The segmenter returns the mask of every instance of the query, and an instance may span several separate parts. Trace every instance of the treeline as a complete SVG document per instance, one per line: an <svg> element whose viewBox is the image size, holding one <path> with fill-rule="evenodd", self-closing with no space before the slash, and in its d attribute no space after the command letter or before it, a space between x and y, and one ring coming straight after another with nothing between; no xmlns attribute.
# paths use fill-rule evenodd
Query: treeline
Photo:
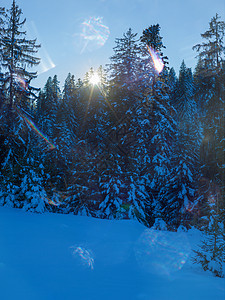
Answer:
<svg viewBox="0 0 225 300"><path fill-rule="evenodd" d="M87 215L104 218L136 218L148 226L159 226L164 222L170 229L197 223L203 227L207 222L205 216L209 217L211 206L215 205L217 214L221 216L224 208L224 188L225 148L224 122L225 70L223 41L225 29L225 24L218 15L211 19L208 30L202 34L202 42L192 48L197 52L198 62L194 72L182 62L178 78L173 68L168 68L168 58L163 55L164 48L159 25L153 25L143 31L140 37L130 29L115 41L114 53L110 59L110 64L105 68L101 67L95 72L91 68L82 80L68 74L61 92L56 75L48 79L42 91L31 87L31 80L38 75L29 69L41 61L34 55L40 46L34 40L27 40L23 27L22 11L14 1L10 9L0 8L0 150L1 204L38 212L49 211ZM98 73L99 82L93 83L91 78ZM163 64L163 70L157 69L157 64Z"/></svg>
<svg viewBox="0 0 225 300"><path fill-rule="evenodd" d="M40 46L33 40L28 40L23 28L22 12L14 0L10 9L0 8L0 204L41 213L47 211L85 215L103 218L120 219L135 218L146 225L173 230L180 226L187 227L193 225L206 230L208 239L202 249L197 252L196 261L202 263L204 269L211 269L217 276L224 276L222 265L224 249L224 212L225 126L224 122L225 110L225 78L224 43L225 24L218 15L211 19L208 30L201 35L203 41L193 47L199 60L194 72L182 62L178 77L173 68L168 68L168 58L163 55L164 48L159 25L152 25L139 36L130 29L115 41L114 53L110 59L110 64L104 68L100 66L96 72L91 68L81 81L69 73L61 91L57 76L48 79L42 90L32 87L30 82L38 75L30 69L41 61L35 55ZM210 265L211 261L216 262L217 267Z"/></svg>

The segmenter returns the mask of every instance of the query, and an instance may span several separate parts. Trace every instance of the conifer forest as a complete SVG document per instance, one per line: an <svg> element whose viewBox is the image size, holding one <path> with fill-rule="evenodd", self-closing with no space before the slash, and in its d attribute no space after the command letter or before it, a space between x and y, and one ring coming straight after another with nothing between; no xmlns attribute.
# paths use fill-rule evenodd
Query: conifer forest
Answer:
<svg viewBox="0 0 225 300"><path fill-rule="evenodd" d="M209 20L207 32L199 33L199 43L192 46L197 58L197 65L193 71L183 60L178 75L169 64L169 58L164 55L165 47L159 24L151 24L141 32L135 33L131 28L116 38L110 63L95 70L91 68L82 79L69 73L61 87L57 75L48 78L44 87L35 87L32 80L38 76L34 69L40 62L38 51L41 46L36 40L29 40L24 28L25 20L22 10L13 0L10 7L0 7L0 204L37 213L51 212L56 213L83 215L105 219L136 219L147 227L165 227L173 232L179 227L189 229L192 225L206 233L207 239L196 252L195 261L201 264L205 270L209 269L217 276L224 276L223 265L225 261L225 236L224 232L225 220L225 48L224 43L225 21L217 14Z"/></svg>

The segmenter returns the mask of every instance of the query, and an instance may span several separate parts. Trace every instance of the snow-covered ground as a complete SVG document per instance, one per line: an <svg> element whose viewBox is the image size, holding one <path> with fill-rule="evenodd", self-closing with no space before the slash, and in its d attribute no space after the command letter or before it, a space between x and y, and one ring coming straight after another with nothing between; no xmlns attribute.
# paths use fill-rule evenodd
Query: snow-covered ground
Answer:
<svg viewBox="0 0 225 300"><path fill-rule="evenodd" d="M225 300L225 286L224 279L216 278L209 273L202 271L200 267L191 263L191 251L197 244L200 236L198 230L192 230L187 233L174 233L147 229L136 221L111 221L71 215L47 214L38 214L26 213L20 210L0 207L0 300L7 300L58 300L74 299L91 300L127 300L139 299L144 300L213 300Z"/></svg>

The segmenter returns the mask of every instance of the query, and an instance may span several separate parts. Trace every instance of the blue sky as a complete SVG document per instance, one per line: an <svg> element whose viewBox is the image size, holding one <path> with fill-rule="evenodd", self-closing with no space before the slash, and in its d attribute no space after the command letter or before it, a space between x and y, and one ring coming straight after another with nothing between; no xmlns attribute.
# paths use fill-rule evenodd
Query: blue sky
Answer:
<svg viewBox="0 0 225 300"><path fill-rule="evenodd" d="M192 46L202 41L200 34L207 30L211 18L217 13L225 20L225 0L128 0L85 0L81 1L69 0L17 0L16 2L22 10L24 16L27 20L26 25L26 29L30 38L37 38L42 47L38 54L42 61L41 65L38 67L39 75L35 82L35 86L43 87L48 77L57 74L62 86L68 73L71 72L77 78L82 77L91 66L97 68L100 64L104 65L109 62L109 58L113 53L113 48L115 45L115 38L119 38L131 27L135 33L141 34L143 30L151 25L159 23L161 27L161 33L166 48L165 53L169 58L170 66L173 66L177 72L183 59L185 60L187 66L194 68L196 62L195 57L196 53L192 50ZM85 34L88 34L87 29L83 23L92 23L94 20L94 30L100 30L100 36L95 37L91 40L85 39ZM10 7L11 5L9 0L1 0L1 6ZM86 32L82 32L82 26L86 28Z"/></svg>

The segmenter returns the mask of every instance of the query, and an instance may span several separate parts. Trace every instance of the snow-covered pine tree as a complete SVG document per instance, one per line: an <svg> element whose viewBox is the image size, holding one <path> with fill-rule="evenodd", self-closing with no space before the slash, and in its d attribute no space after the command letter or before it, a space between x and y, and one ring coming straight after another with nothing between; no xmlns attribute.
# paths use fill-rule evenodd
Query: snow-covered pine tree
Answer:
<svg viewBox="0 0 225 300"><path fill-rule="evenodd" d="M188 124L187 123L191 122L191 116L193 119L193 114L196 110L195 106L195 101L193 96L194 92L194 86L192 74L191 69L187 68L185 64L184 60L183 60L180 67L179 74L179 78L177 83L177 87L175 95L175 101L174 106L177 112L177 116L179 124L182 127L183 122L187 128Z"/></svg>
<svg viewBox="0 0 225 300"><path fill-rule="evenodd" d="M162 38L160 34L160 28L159 24L155 24L157 25L152 25L144 30L140 38L141 44L141 51L142 55L141 62L141 71L139 76L140 80L140 86L143 87L139 89L144 91L150 86L154 94L154 87L156 79L163 68L165 72L166 68L167 70L168 58L163 55L163 49L167 48L163 45ZM160 66L161 70L157 70L158 66Z"/></svg>
<svg viewBox="0 0 225 300"><path fill-rule="evenodd" d="M96 164L96 171L98 168L98 174L96 178L98 185L103 169L104 171L104 163L102 162L108 155L108 143L111 141L108 135L108 131L110 122L110 108L108 100L108 84L105 72L101 66L90 76L89 89L90 87L90 101L87 114L87 118L89 123L87 129L86 136L86 140L90 148L91 154L93 158L92 165ZM93 77L90 77L94 75L94 80L96 77L98 82L93 81Z"/></svg>
<svg viewBox="0 0 225 300"><path fill-rule="evenodd" d="M223 190L223 194L225 197L225 116L224 118L225 112L225 60L222 65L222 68L220 74L219 72L220 83L219 87L221 100L223 104L220 108L218 119L216 123L217 123L217 132L216 130L217 135L217 139L216 147L215 145L217 155L218 171L218 176L220 183L221 186ZM225 199L224 201L224 210L225 208ZM224 219L224 223L225 225L225 221Z"/></svg>
<svg viewBox="0 0 225 300"><path fill-rule="evenodd" d="M49 138L52 139L54 138L56 129L55 128L56 118L58 106L58 100L59 100L56 93L55 94L53 90L57 88L53 86L53 79L49 76L43 90L39 95L39 97L37 101L37 110L38 116L37 123L38 121L38 126L43 133Z"/></svg>
<svg viewBox="0 0 225 300"><path fill-rule="evenodd" d="M212 18L209 24L209 28L205 33L201 35L204 40L201 44L195 45L193 49L197 50L199 59L197 67L195 71L195 81L198 89L196 95L197 101L204 99L204 110L202 114L204 139L203 139L201 151L201 155L203 166L202 170L205 177L209 178L209 180L218 184L222 190L222 211L221 216L224 215L224 202L225 162L225 157L224 153L225 145L225 131L224 122L225 104L224 71L224 49L225 22L220 20L220 18L217 13L216 16ZM212 218L218 219L216 216ZM222 222L225 223L223 218Z"/></svg>
<svg viewBox="0 0 225 300"><path fill-rule="evenodd" d="M79 94L77 102L77 107L78 127L78 132L80 139L86 139L89 129L91 126L92 117L91 110L92 105L93 106L94 102L93 97L94 89L90 81L92 77L94 74L94 69L91 67L89 71L85 74L84 78L80 84L78 82L77 85L81 85L79 87Z"/></svg>
<svg viewBox="0 0 225 300"><path fill-rule="evenodd" d="M202 68L201 72L205 73L207 77L208 76L212 75L218 72L221 68L222 63L224 58L224 49L225 51L224 43L225 25L225 21L220 21L220 17L217 13L216 16L212 18L209 24L209 29L200 36L205 40L200 44L196 44L198 45L193 46L193 50L197 50L199 60L201 61ZM204 71L203 68L207 68Z"/></svg>
<svg viewBox="0 0 225 300"><path fill-rule="evenodd" d="M50 202L44 187L45 181L45 177L44 168L41 163L35 167L35 163L31 157L31 160L27 159L27 166L24 166L20 173L21 179L21 184L19 190L19 195L16 203L17 207L23 208L25 211L29 211L33 212L42 213L47 210L51 210L49 203Z"/></svg>
<svg viewBox="0 0 225 300"><path fill-rule="evenodd" d="M86 85L86 90L88 99L88 103L86 104L85 123L86 123L85 128L86 132L85 133L86 139L93 149L101 143L101 139L105 137L104 131L108 122L108 111L109 109L108 104L108 85L105 73L101 65L95 73L91 67L89 74L89 81Z"/></svg>
<svg viewBox="0 0 225 300"><path fill-rule="evenodd" d="M207 197L207 203L204 208L205 213L203 216L206 222L204 233L205 233L203 241L196 253L194 261L201 264L204 270L209 270L217 276L225 277L225 258L224 213L224 148L223 143L225 134L224 129L224 113L225 109L224 102L224 79L223 75L224 59L224 45L225 25L224 21L220 21L217 13L211 20L209 24L209 29L205 33L201 35L204 40L203 44L199 44L193 47L198 53L199 61L195 73L195 79L198 89L197 99L203 98L205 102L203 117L204 132L204 137L201 154L204 165L203 174L210 179L209 182L217 182L220 187L221 193L215 192Z"/></svg>
<svg viewBox="0 0 225 300"><path fill-rule="evenodd" d="M218 193L210 195L212 196L208 198L207 204L205 203L208 207L208 214L204 217L207 219L208 223L203 232L202 237L202 242L197 250L194 250L195 255L193 258L194 263L199 263L205 271L208 270L212 272L216 276L221 277L225 277L225 241L224 218L224 214L222 209L220 205L221 199L219 199L222 195Z"/></svg>
<svg viewBox="0 0 225 300"><path fill-rule="evenodd" d="M78 94L74 76L69 73L65 81L62 96L62 101L61 101L58 109L57 118L59 123L61 123L63 128L60 129L63 131L68 132L68 139L72 139L78 135L79 131L79 127L78 116L79 113L78 108ZM66 137L66 132L65 134L65 139ZM59 134L59 138L60 140L60 136Z"/></svg>
<svg viewBox="0 0 225 300"><path fill-rule="evenodd" d="M4 28L1 32L1 40L0 44L1 50L1 72L2 72L0 85L4 96L1 109L0 120L1 158L1 168L4 179L4 184L8 189L8 194L11 190L15 198L21 179L19 175L20 170L30 150L31 142L30 143L31 133L25 120L31 111L33 101L36 97L35 92L37 90L30 85L31 80L36 77L36 73L30 71L30 68L35 66L39 63L40 59L34 56L40 46L36 44L36 40L30 40L26 39L26 32L22 29L25 23L25 19L21 21L22 10L18 6L14 0L10 9L6 11Z"/></svg>
<svg viewBox="0 0 225 300"><path fill-rule="evenodd" d="M112 169L107 170L102 174L101 179L100 186L103 197L102 201L99 206L100 211L103 218L116 219L121 219L128 218L126 207L128 201L125 200L126 196L126 191L125 176L121 172L120 167L118 161L110 155L112 160L110 165L109 161L106 163L112 167L112 163L115 164Z"/></svg>
<svg viewBox="0 0 225 300"><path fill-rule="evenodd" d="M33 78L37 77L37 73L29 71L29 68L38 65L41 60L33 55L39 50L40 45L36 44L36 40L30 40L26 39L26 31L21 31L27 19L21 21L22 11L18 6L14 0L11 7L6 13L6 24L1 39L2 61L2 65L5 70L2 85L7 97L7 102L11 110L14 104L22 106L26 100L28 108L32 103L32 99L35 98L35 93L36 89L31 86L30 83Z"/></svg>
<svg viewBox="0 0 225 300"><path fill-rule="evenodd" d="M2 58L3 48L3 43L2 41L4 32L5 22L5 9L4 7L0 7L0 110L2 114L2 109L3 103L5 103L3 88L3 79L4 81L2 66L3 56Z"/></svg>
<svg viewBox="0 0 225 300"><path fill-rule="evenodd" d="M108 156L107 149L108 138L105 132L108 128L107 99L107 86L106 77L102 68L100 66L96 73L92 67L85 77L84 84L76 90L76 97L74 105L74 111L73 115L76 116L77 123L76 134L77 142L73 145L74 152L73 159L72 174L71 179L69 182L69 189L71 208L67 205L67 209L71 209L76 214L80 213L91 214L97 214L96 209L98 203L101 203L100 187L99 186L102 174L102 167L104 170L104 165L105 155ZM93 82L93 76L99 80Z"/></svg>
<svg viewBox="0 0 225 300"><path fill-rule="evenodd" d="M173 106L175 106L176 100L176 94L178 86L178 79L175 72L174 68L170 68L168 75L168 82L169 92L170 104Z"/></svg>
<svg viewBox="0 0 225 300"><path fill-rule="evenodd" d="M95 216L101 216L97 211L98 204L101 196L99 191L98 176L98 167L92 154L91 155L91 150L88 144L85 140L79 140L74 146L74 154L71 169L71 177L68 184L66 201L64 205L63 211L68 213L72 213L80 215Z"/></svg>
<svg viewBox="0 0 225 300"><path fill-rule="evenodd" d="M2 182L1 194L0 201L0 205L11 207L17 207L19 195L19 186L14 183L13 183L4 176Z"/></svg>
<svg viewBox="0 0 225 300"><path fill-rule="evenodd" d="M151 75L149 82L149 91L145 99L145 106L147 106L147 113L148 115L146 120L148 123L149 128L148 133L148 143L150 162L146 171L145 175L148 194L151 195L151 214L154 217L161 218L161 210L163 203L160 202L159 194L164 184L168 174L170 173L173 141L176 134L176 123L174 119L174 110L169 100L168 77L168 71L166 66L167 58L163 56L162 50L165 48L162 42L162 38L160 34L160 26L157 24L149 27L148 29L144 30L141 39L145 46L144 48L148 47L152 54L148 56L149 62L144 56L144 63L147 63L146 69L148 68ZM157 70L156 62L153 58L153 53L157 60L164 64L163 70Z"/></svg>
<svg viewBox="0 0 225 300"><path fill-rule="evenodd" d="M162 188L160 192L161 204L161 210L163 218L171 229L175 229L182 225L188 227L190 223L191 217L191 213L194 208L198 203L198 199L196 199L197 186L196 179L195 160L197 155L189 152L186 148L187 144L181 145L182 140L185 144L185 139L181 139L178 134L178 139L173 141L176 147L171 163L172 163L172 167L169 174L166 175L167 180Z"/></svg>
<svg viewBox="0 0 225 300"><path fill-rule="evenodd" d="M120 154L126 161L129 156L130 143L130 139L133 134L134 125L132 122L139 96L138 89L138 84L140 69L140 60L141 52L137 36L137 34L132 32L131 28L125 33L124 33L122 38L116 38L116 45L113 49L115 54L110 57L111 62L108 66L110 90L109 91L109 102L110 108L109 110L112 130L111 132L114 140L117 145L117 149L122 152Z"/></svg>
<svg viewBox="0 0 225 300"><path fill-rule="evenodd" d="M53 78L49 77L43 90L39 98L40 103L36 104L41 108L41 112L37 119L38 125L41 130L48 139L47 143L45 138L42 143L43 149L47 151L43 154L44 160L44 165L51 178L51 183L55 188L60 190L63 186L65 189L65 184L64 171L67 158L66 157L66 152L64 156L62 147L65 136L61 140L62 128L60 113L59 109L61 108L62 100L61 93L58 80L55 74Z"/></svg>
<svg viewBox="0 0 225 300"><path fill-rule="evenodd" d="M111 62L108 66L110 87L108 100L109 106L109 130L107 134L108 140L108 150L109 154L106 163L107 168L104 172L103 182L101 186L104 188L103 194L105 198L100 207L106 215L123 218L129 217L142 220L146 219L146 212L147 193L144 187L144 180L141 176L140 169L137 164L137 147L141 152L141 141L142 137L140 135L144 133L143 127L139 129L141 123L137 124L137 110L141 107L139 85L141 66L141 51L136 34L130 29L120 38L116 39L116 45L114 48L114 55L110 58ZM140 142L136 148L138 138Z"/></svg>
<svg viewBox="0 0 225 300"><path fill-rule="evenodd" d="M61 191L65 191L72 180L72 170L76 167L77 157L76 151L77 151L76 147L78 140L78 115L77 107L78 109L77 100L76 89L74 76L69 73L65 81L62 98L58 85L56 85L56 90L58 91L57 102L56 121L55 126L54 141L56 148L54 152L54 161L55 165L58 169L57 182L55 182L57 189L60 189Z"/></svg>
<svg viewBox="0 0 225 300"><path fill-rule="evenodd" d="M78 92L78 88L77 88L74 76L70 73L69 73L65 80L62 96L62 99L61 106L58 113L59 117L62 121L66 121L67 125L68 126L69 126L74 135L77 135L79 131L78 126L79 128L78 119Z"/></svg>
<svg viewBox="0 0 225 300"><path fill-rule="evenodd" d="M225 48L224 45L225 25L225 21L220 21L220 18L217 13L216 16L212 18L209 24L209 29L201 35L204 41L200 44L196 45L192 48L198 52L198 67L195 72L195 78L198 84L198 94L204 95L205 108L205 112L203 115L203 129L204 139L203 139L201 155L204 165L203 172L205 176L212 179L215 178L220 170L218 170L218 149L216 145L221 144L221 137L217 136L223 125L224 116L223 85L220 76L224 60L224 52ZM222 129L223 132L224 127Z"/></svg>
<svg viewBox="0 0 225 300"><path fill-rule="evenodd" d="M111 63L108 66L108 70L110 73L110 80L111 86L113 86L120 89L124 87L129 90L133 88L135 89L137 84L139 67L140 61L140 48L137 37L137 33L133 33L130 27L127 32L123 34L123 38L116 38L115 42L117 46L113 47L114 53L110 58Z"/></svg>
<svg viewBox="0 0 225 300"><path fill-rule="evenodd" d="M2 58L3 43L2 41L4 32L5 24L5 9L4 7L0 7L0 51L1 49L0 54L0 66L1 66L3 57ZM1 70L1 67L0 68Z"/></svg>
<svg viewBox="0 0 225 300"><path fill-rule="evenodd" d="M165 220L170 226L176 228L180 225L188 226L191 218L191 211L196 206L198 201L197 198L198 181L200 174L200 169L199 157L201 138L201 123L198 117L197 109L193 94L194 88L192 74L190 69L188 69L183 61L181 65L176 91L174 95L175 98L173 102L176 109L177 131L173 147L173 156L171 157L172 167L168 176L165 184L161 191L161 197L164 203L163 208L163 212Z"/></svg>
<svg viewBox="0 0 225 300"><path fill-rule="evenodd" d="M5 97L3 88L3 84L4 76L2 68L2 59L3 61L2 53L2 49L3 45L2 40L4 31L5 23L5 9L4 7L0 7L0 125L1 123L0 130L0 167L4 160L4 156L7 155L7 148L5 144L5 141L7 137L6 132L6 126L5 122L6 120L4 116L5 116L6 112L5 101ZM4 178L1 174L2 183ZM3 183L1 188L3 189Z"/></svg>
<svg viewBox="0 0 225 300"><path fill-rule="evenodd" d="M177 115L178 128L180 137L184 135L181 142L181 147L183 143L184 145L184 140L186 140L186 146L188 152L197 154L195 161L196 171L198 173L197 169L199 168L199 161L200 145L202 141L202 124L200 115L194 95L195 91L195 87L191 69L186 67L186 66L183 60L180 68L178 84L176 93L175 97L176 101L175 107Z"/></svg>

